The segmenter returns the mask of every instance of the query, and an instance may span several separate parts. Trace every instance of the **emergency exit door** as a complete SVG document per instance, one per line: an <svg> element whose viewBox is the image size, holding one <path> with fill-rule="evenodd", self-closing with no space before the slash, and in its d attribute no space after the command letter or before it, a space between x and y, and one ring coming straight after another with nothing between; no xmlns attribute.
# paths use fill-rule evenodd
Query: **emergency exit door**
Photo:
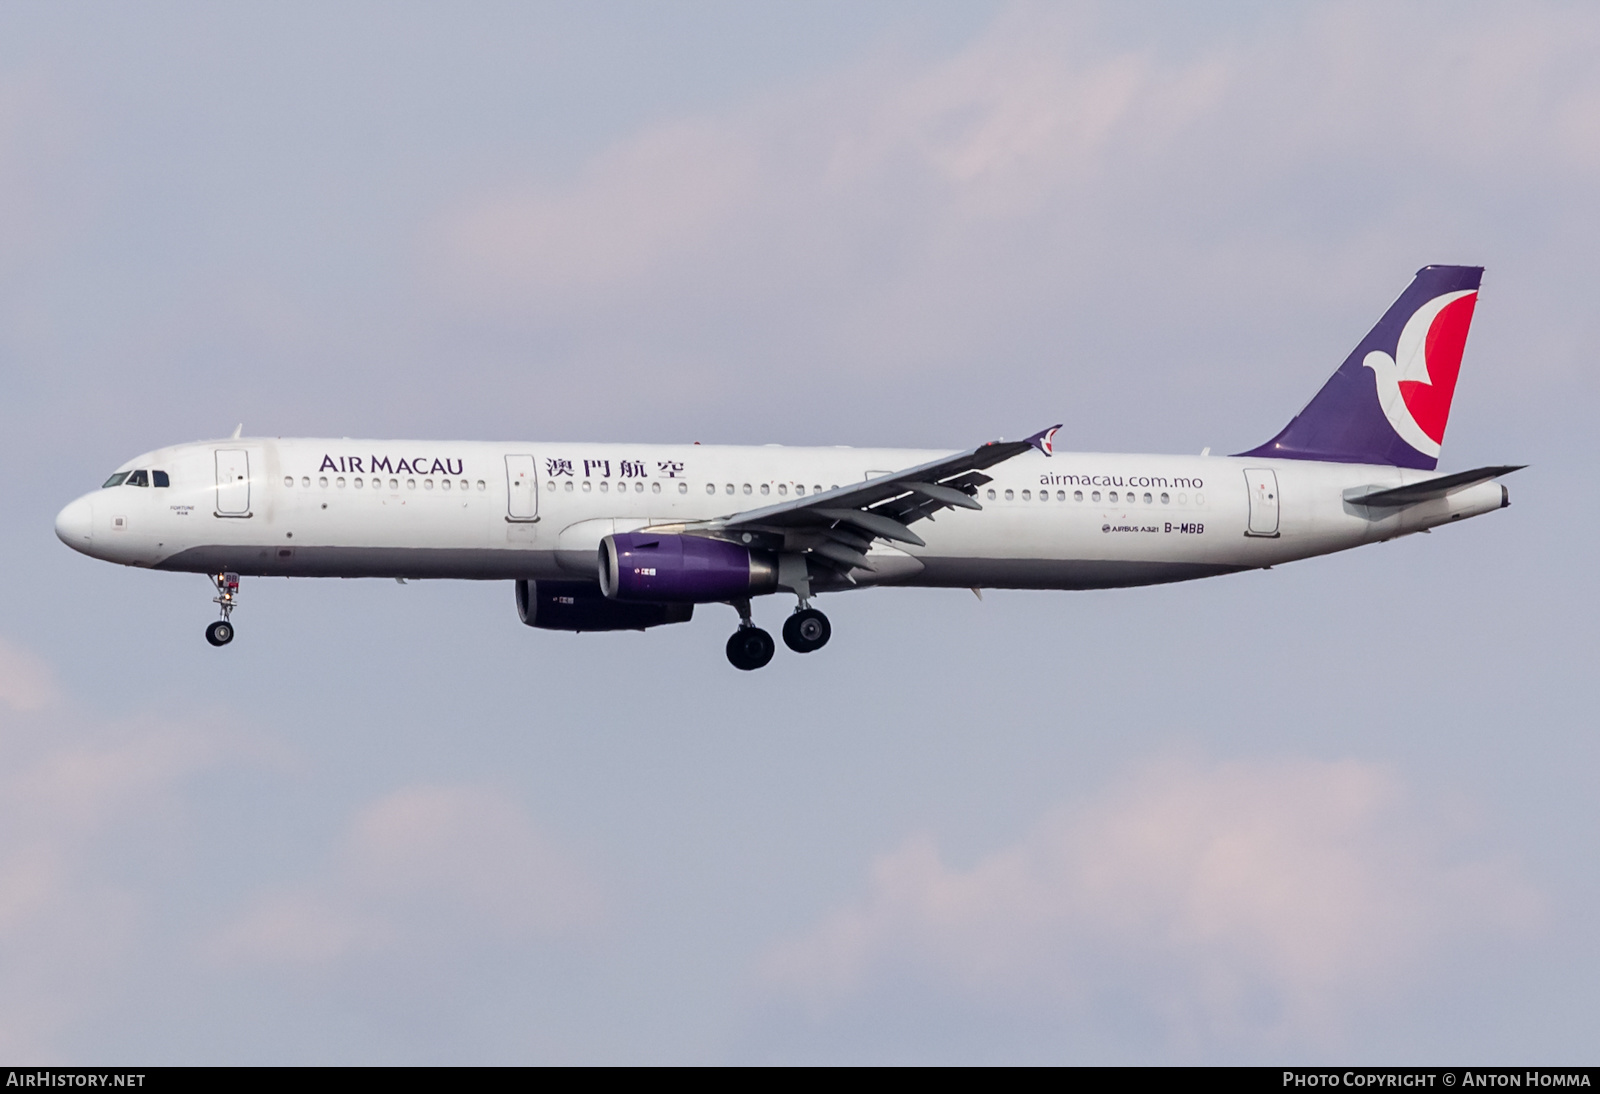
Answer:
<svg viewBox="0 0 1600 1094"><path fill-rule="evenodd" d="M1268 469L1246 469L1244 473L1249 491L1249 517L1247 531L1247 536L1274 537L1279 536L1279 493L1275 471Z"/></svg>
<svg viewBox="0 0 1600 1094"><path fill-rule="evenodd" d="M513 522L534 522L538 520L538 496L535 458L531 455L507 455L505 459L508 489L508 509L507 520Z"/></svg>

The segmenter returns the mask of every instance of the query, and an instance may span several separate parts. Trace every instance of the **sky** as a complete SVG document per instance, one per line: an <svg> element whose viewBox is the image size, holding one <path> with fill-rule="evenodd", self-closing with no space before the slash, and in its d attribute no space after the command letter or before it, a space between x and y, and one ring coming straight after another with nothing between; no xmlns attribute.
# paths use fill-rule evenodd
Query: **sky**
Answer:
<svg viewBox="0 0 1600 1094"><path fill-rule="evenodd" d="M1600 1018L1600 745L1596 741L1595 413L1600 165L1600 13L1590 5L807 3L545 4L6 4L0 13L0 558L0 1056L44 1063L1566 1063L1591 1059ZM53 537L53 514L139 451L227 434L447 439L891 445L955 449L1059 422L1065 451L1239 452L1274 435L1425 263L1487 267L1440 468L1519 462L1509 509L1433 533L1277 568L1169 587L1084 593L878 590L828 597L829 648L739 674L721 652L734 612L703 606L690 624L639 634L553 635L521 626L508 583L246 580L230 648L206 645L212 591L202 576L128 571L74 554ZM775 629L789 605L768 598L756 620Z"/></svg>

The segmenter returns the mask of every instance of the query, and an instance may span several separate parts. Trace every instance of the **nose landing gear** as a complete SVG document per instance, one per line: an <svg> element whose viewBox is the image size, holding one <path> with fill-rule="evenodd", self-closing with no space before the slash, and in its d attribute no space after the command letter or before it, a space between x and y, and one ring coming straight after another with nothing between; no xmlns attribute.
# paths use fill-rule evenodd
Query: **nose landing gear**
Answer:
<svg viewBox="0 0 1600 1094"><path fill-rule="evenodd" d="M222 618L206 628L206 640L215 647L224 646L233 640L234 632L230 619L240 587L240 579L237 573L228 572L211 575L219 595L212 601L220 606Z"/></svg>

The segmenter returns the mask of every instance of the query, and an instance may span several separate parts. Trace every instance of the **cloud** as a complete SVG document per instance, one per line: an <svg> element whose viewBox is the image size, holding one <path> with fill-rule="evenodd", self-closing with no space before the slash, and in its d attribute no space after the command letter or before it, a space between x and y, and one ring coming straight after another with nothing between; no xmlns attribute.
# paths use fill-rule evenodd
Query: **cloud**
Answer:
<svg viewBox="0 0 1600 1094"><path fill-rule="evenodd" d="M534 194L506 193L456 213L444 230L459 262L474 273L474 298L512 304L518 299L570 301L575 291L608 290L656 271L660 264L678 257L708 231L727 221L753 195L758 181L751 147L716 125L685 123L649 131L605 154L569 187ZM514 290L509 298L496 289Z"/></svg>
<svg viewBox="0 0 1600 1094"><path fill-rule="evenodd" d="M58 691L54 676L47 664L30 652L0 638L0 703L17 712L36 712L52 705L58 700Z"/></svg>
<svg viewBox="0 0 1600 1094"><path fill-rule="evenodd" d="M571 184L517 187L470 203L446 217L441 234L457 275L469 278L476 298L545 308L652 279L678 280L687 261L720 260L781 238L793 255L834 259L863 228L863 213L892 222L930 214L929 197L947 213L985 222L1035 213L1060 186L1098 173L1110 146L1130 128L1169 129L1210 106L1223 73L1212 61L1166 70L1139 52L1081 61L1060 51L1071 26L1049 25L1041 38L1036 20L1011 20L958 56L925 71L848 72L827 82L723 115L671 121L637 133L600 156ZM883 241L870 232L858 241L867 247Z"/></svg>
<svg viewBox="0 0 1600 1094"><path fill-rule="evenodd" d="M763 971L774 990L805 1003L818 1019L893 982L914 982L936 997L1005 1010L1083 1011L1120 1000L1162 1027L1173 1041L1322 1036L1335 1031L1356 1000L1405 988L1441 957L1474 938L1522 935L1539 923L1541 898L1511 865L1483 854L1465 854L1415 806L1410 790L1387 768L1359 762L1265 761L1203 765L1170 763L1147 768L1081 808L1052 811L1023 839L963 869L947 863L932 838L918 837L874 863L865 895L769 953Z"/></svg>
<svg viewBox="0 0 1600 1094"><path fill-rule="evenodd" d="M27 650L0 639L0 837L0 1051L15 1058L54 1059L60 1039L86 1017L111 1004L125 985L150 931L149 912L154 889L170 876L171 858L183 832L178 795L194 777L240 755L240 742L229 732L199 724L153 719L109 720L74 707L60 696L48 665Z"/></svg>
<svg viewBox="0 0 1600 1094"><path fill-rule="evenodd" d="M43 1061L69 1058L87 1030L155 983L171 994L176 1016L192 993L258 970L337 970L364 959L402 970L439 959L448 967L549 939L581 937L602 911L596 888L508 794L490 786L412 785L383 794L357 809L311 876L248 893L271 858L237 843L249 828L214 839L195 822L196 795L227 793L231 774L283 763L283 755L227 726L167 717L111 719L78 707L61 694L46 661L0 637L0 881L0 1053ZM198 814L218 820L218 803L211 800Z"/></svg>
<svg viewBox="0 0 1600 1094"><path fill-rule="evenodd" d="M413 951L457 950L464 942L502 944L574 933L593 918L600 907L595 887L530 821L525 811L499 790L475 786L413 786L389 794L359 810L316 879L262 894L212 938L206 949L223 966L320 966L350 958Z"/></svg>
<svg viewBox="0 0 1600 1094"><path fill-rule="evenodd" d="M720 113L666 121L620 142L567 182L512 183L491 194L467 195L434 226L428 265L448 306L477 323L568 333L602 357L617 378L718 351L735 360L728 340L758 342L761 365L795 365L808 383L958 365L1039 350L1019 343L1077 324L1138 338L1185 323L1152 323L1137 286L1183 277L1191 307L1259 319L1263 303L1280 298L1352 294L1371 307L1374 276L1397 288L1420 262L1481 260L1498 238L1484 213L1511 193L1580 202L1600 165L1600 17L1584 9L1535 6L1504 12L1371 5L1263 21L1245 34L1201 36L1181 50L1119 47L1088 10L1017 7L953 56L918 63L881 56L794 91Z"/></svg>

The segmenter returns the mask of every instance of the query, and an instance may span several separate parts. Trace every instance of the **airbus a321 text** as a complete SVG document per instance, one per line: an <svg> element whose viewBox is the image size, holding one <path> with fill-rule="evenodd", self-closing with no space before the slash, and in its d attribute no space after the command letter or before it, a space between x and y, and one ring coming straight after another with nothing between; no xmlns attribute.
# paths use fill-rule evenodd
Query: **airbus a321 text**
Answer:
<svg viewBox="0 0 1600 1094"><path fill-rule="evenodd" d="M1506 506L1505 465L1441 474L1435 469L1483 270L1477 267L1430 266L1423 269L1305 408L1274 439L1231 457L1054 452L1055 428L954 453L887 449L235 438L165 447L125 462L102 487L66 505L55 522L59 539L84 555L129 566L210 575L221 615L205 632L216 647L231 642L241 576L439 578L511 581L520 618L530 627L573 632L650 628L689 620L696 605L725 602L740 616L726 655L740 670L762 667L776 644L751 618L754 598L785 591L797 600L781 631L790 649L806 654L827 645L832 627L815 604L818 594L881 585L1072 590L1147 585L1261 568L1429 529Z"/></svg>

